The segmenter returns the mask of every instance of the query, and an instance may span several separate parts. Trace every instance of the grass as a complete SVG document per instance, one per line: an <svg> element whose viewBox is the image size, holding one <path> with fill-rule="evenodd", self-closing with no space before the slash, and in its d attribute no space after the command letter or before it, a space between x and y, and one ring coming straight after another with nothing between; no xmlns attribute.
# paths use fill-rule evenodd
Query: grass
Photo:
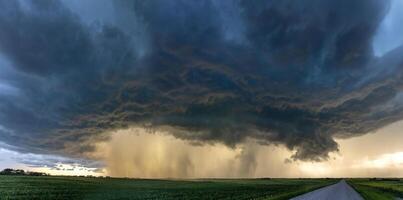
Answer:
<svg viewBox="0 0 403 200"><path fill-rule="evenodd" d="M17 199L36 199L40 200L53 199L149 199L263 199L280 200L287 199L336 182L338 180L330 179L211 179L189 180L158 180L136 179L102 178L70 177L45 176L41 177L24 176L0 176L0 200Z"/></svg>
<svg viewBox="0 0 403 200"><path fill-rule="evenodd" d="M394 200L397 198L395 197L403 198L403 179L351 179L347 182L356 190L360 193L365 200Z"/></svg>

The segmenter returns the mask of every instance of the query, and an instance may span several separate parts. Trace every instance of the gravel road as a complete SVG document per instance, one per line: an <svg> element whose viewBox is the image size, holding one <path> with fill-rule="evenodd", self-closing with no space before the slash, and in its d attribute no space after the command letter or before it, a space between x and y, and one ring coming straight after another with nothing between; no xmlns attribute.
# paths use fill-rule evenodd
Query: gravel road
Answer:
<svg viewBox="0 0 403 200"><path fill-rule="evenodd" d="M290 199L291 200L363 200L363 199L352 187L347 184L345 180L343 180L335 184L313 191L297 197Z"/></svg>

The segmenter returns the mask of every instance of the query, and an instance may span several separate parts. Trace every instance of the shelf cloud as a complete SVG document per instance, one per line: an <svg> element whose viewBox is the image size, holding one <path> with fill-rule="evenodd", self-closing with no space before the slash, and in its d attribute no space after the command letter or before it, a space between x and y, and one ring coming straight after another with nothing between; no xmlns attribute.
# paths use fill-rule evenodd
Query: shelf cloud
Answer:
<svg viewBox="0 0 403 200"><path fill-rule="evenodd" d="M74 2L56 1L14 1L0 0L0 72L0 140L25 152L57 154L65 156L81 157L94 150L93 141L108 140L107 132L134 126L152 130L162 130L180 139L188 140L197 145L207 143L221 143L231 147L252 138L263 144L280 144L295 152L292 156L293 160L316 161L327 160L330 152L338 151L338 145L334 139L358 136L378 129L403 118L403 46L397 47L380 57L374 56L373 39L390 6L389 0L344 0L340 1L320 0L305 2L288 0L280 1L184 1L178 0L116 1L99 16L93 8L98 8L99 1ZM6 87L8 92L1 92Z"/></svg>

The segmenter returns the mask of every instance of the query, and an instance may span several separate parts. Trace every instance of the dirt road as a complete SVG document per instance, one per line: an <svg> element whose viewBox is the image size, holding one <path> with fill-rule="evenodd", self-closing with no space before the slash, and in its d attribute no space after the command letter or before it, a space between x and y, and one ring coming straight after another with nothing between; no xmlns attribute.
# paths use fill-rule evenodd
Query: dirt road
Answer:
<svg viewBox="0 0 403 200"><path fill-rule="evenodd" d="M350 186L343 180L335 184L325 187L305 194L291 199L292 200L363 200L363 198Z"/></svg>

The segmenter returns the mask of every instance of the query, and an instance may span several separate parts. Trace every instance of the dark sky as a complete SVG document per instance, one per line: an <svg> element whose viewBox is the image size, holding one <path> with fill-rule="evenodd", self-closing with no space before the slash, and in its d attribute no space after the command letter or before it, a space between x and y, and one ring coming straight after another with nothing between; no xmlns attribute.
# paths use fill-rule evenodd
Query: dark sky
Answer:
<svg viewBox="0 0 403 200"><path fill-rule="evenodd" d="M374 44L391 43L390 38L376 38L380 25L390 8L390 2L385 0L371 0L253 1L247 0L231 1L159 0L137 1L18 1L0 0L0 121L0 140L22 152L54 154L76 157L93 150L88 140L106 140L104 132L134 126L167 130L177 138L190 140L196 143L217 142L232 146L242 142L249 137L268 144L281 144L296 152L292 158L296 160L323 160L328 158L328 153L339 150L334 138L348 138L368 133L403 118L403 48L399 42L392 50L381 53L374 51Z"/></svg>

